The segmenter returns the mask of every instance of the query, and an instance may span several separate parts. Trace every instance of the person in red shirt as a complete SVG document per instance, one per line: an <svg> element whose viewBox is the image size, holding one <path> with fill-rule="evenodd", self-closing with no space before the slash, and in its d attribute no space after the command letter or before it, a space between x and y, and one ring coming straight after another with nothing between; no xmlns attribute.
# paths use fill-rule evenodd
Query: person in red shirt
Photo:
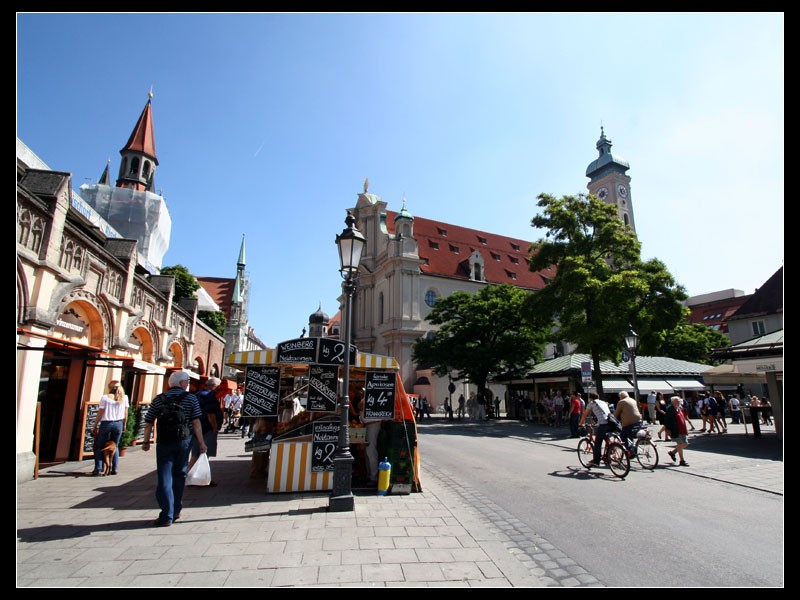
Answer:
<svg viewBox="0 0 800 600"><path fill-rule="evenodd" d="M577 392L573 392L570 399L569 408L569 415L570 437L573 438L579 438L580 436L578 428L580 417L582 411L580 398Z"/></svg>

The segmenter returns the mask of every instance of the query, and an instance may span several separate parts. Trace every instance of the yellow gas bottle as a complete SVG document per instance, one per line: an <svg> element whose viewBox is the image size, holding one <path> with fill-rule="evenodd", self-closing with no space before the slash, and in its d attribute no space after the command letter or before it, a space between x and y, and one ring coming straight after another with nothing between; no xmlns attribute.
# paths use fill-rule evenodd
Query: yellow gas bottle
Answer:
<svg viewBox="0 0 800 600"><path fill-rule="evenodd" d="M377 490L377 495L387 495L390 483L391 465L388 461L388 457L385 457L383 461L379 463L378 483Z"/></svg>

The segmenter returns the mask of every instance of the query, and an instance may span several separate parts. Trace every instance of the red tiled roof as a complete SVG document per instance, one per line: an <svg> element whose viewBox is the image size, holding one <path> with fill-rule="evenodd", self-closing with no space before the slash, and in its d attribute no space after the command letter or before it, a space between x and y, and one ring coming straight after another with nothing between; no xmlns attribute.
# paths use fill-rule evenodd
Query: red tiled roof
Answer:
<svg viewBox="0 0 800 600"><path fill-rule="evenodd" d="M484 258L484 277L487 282L498 284L505 283L527 289L542 289L555 275L556 271L553 267L537 272L531 272L528 267L528 253L532 242L418 217L414 217L414 237L418 243L418 254L425 262L421 267L422 273L458 279L469 280L469 258L474 250L478 250ZM396 212L387 211L387 228L393 233Z"/></svg>
<svg viewBox="0 0 800 600"><path fill-rule="evenodd" d="M122 152L129 150L141 152L153 158L158 165L154 139L154 131L152 115L151 103L149 99L137 122L126 145L121 151Z"/></svg>
<svg viewBox="0 0 800 600"><path fill-rule="evenodd" d="M728 333L728 327L726 322L730 316L734 314L751 296L745 295L708 302L692 306L690 309L689 322L703 324L718 330L723 333Z"/></svg>
<svg viewBox="0 0 800 600"><path fill-rule="evenodd" d="M230 319L230 313L235 282L235 278L197 277L196 278L198 282L220 308L225 315L226 319Z"/></svg>

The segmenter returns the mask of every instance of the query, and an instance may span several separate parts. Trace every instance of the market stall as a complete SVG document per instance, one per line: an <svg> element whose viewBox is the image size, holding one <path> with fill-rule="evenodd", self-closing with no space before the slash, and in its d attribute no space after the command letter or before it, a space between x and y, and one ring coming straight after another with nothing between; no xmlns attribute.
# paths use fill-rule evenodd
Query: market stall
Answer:
<svg viewBox="0 0 800 600"><path fill-rule="evenodd" d="M253 452L251 476L267 476L267 493L333 490L333 457L337 447L341 419L339 415L344 365L344 343L334 338L301 338L281 343L275 350L231 353L227 364L245 371L245 392L241 416L255 421L253 439L245 444L245 450ZM391 464L390 494L421 492L417 432L413 409L401 381L397 361L391 357L358 352L352 346L349 373L350 414L349 419L350 449L354 459L352 484L354 489L375 486L369 478L369 461L386 457Z"/></svg>

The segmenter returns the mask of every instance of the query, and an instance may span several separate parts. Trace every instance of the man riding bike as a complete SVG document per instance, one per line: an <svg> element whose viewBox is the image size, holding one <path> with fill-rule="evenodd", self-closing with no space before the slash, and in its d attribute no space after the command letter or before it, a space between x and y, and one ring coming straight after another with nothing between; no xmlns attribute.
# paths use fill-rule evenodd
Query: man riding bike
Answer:
<svg viewBox="0 0 800 600"><path fill-rule="evenodd" d="M619 394L619 401L614 411L614 415L620 422L622 426L621 433L621 437L630 455L633 451L633 442L634 432L643 427L642 416L636 402L628 396L627 392L621 391Z"/></svg>

